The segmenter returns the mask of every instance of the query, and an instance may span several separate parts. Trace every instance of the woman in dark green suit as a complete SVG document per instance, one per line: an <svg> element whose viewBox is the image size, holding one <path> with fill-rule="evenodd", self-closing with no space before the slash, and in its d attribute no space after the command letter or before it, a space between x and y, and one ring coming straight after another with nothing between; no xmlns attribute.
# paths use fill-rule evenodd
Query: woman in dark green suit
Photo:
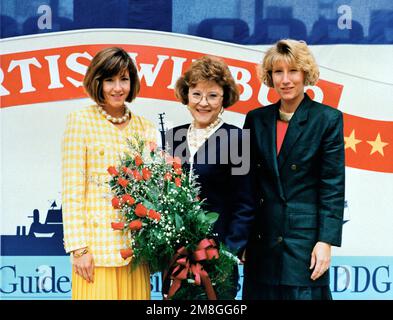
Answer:
<svg viewBox="0 0 393 320"><path fill-rule="evenodd" d="M343 117L340 111L312 100L304 91L305 86L315 84L319 77L319 70L314 58L305 42L287 39L279 41L267 51L260 69L261 80L268 86L274 88L281 98L277 103L250 111L246 117L244 128L250 130L252 169L259 208L246 252L244 275L243 299L304 299L308 300L331 299L331 293L329 287L329 269L331 257L331 246L341 246L344 200L345 166L344 162Z"/></svg>

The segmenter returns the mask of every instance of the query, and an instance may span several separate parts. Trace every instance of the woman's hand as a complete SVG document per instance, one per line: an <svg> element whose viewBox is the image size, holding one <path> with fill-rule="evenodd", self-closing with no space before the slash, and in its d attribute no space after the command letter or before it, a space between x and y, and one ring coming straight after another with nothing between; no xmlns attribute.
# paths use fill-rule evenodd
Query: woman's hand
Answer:
<svg viewBox="0 0 393 320"><path fill-rule="evenodd" d="M328 270L330 266L331 256L331 245L327 243L323 242L317 242L313 249L312 253L311 254L311 262L310 269L314 269L313 273L311 275L311 279L314 280L318 279L320 277Z"/></svg>
<svg viewBox="0 0 393 320"><path fill-rule="evenodd" d="M89 252L86 253L78 257L78 253L79 253L85 249L78 249L80 250L75 250L74 252L77 256L73 256L73 266L76 273L77 274L83 278L89 283L93 283L94 281L94 262L93 255Z"/></svg>

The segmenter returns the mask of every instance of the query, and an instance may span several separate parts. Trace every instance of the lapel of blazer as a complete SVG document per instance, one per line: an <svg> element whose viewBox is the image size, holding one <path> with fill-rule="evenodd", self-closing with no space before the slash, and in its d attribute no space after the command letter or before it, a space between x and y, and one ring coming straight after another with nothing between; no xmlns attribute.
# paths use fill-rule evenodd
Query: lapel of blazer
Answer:
<svg viewBox="0 0 393 320"><path fill-rule="evenodd" d="M277 158L276 139L276 126L279 102L272 106L267 114L263 118L262 123L264 128L261 132L262 136L263 135L261 139L265 140L266 142L265 146L261 146L260 149L265 154L265 158L269 160L267 164L271 169L274 173L277 185L279 195L285 202L285 198L280 178Z"/></svg>
<svg viewBox="0 0 393 320"><path fill-rule="evenodd" d="M270 109L268 114L263 119L263 125L265 126L265 130L261 131L264 136L264 140L268 143L266 143L267 149L263 147L260 149L266 152L266 158L272 160L268 163L277 177L279 174L277 162L277 158L275 155L277 154L276 149L276 124L277 118L278 102Z"/></svg>
<svg viewBox="0 0 393 320"><path fill-rule="evenodd" d="M305 94L304 98L299 106L295 112L289 124L278 158L278 169L280 170L288 157L291 151L302 132L305 127L305 124L308 118L308 114L310 105L312 104L312 100Z"/></svg>

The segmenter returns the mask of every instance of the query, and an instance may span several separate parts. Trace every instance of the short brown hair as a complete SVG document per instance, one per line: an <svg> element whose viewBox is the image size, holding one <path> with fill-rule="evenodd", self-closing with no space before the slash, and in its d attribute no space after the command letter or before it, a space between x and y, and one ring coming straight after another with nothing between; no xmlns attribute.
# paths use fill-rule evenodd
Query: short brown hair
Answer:
<svg viewBox="0 0 393 320"><path fill-rule="evenodd" d="M314 57L312 54L305 41L300 41L289 39L278 40L274 46L269 49L264 57L262 64L257 67L258 74L262 82L268 86L273 88L272 72L273 66L275 63L282 60L289 64L297 67L304 71L305 75L304 80L304 85L313 85L319 80L319 69Z"/></svg>
<svg viewBox="0 0 393 320"><path fill-rule="evenodd" d="M199 82L210 81L216 82L223 90L223 107L226 108L236 103L239 99L239 93L238 88L234 80L226 63L222 60L216 57L210 56L204 56L196 60L192 63L190 67L177 81L175 87L175 96L185 105L189 104L188 98L189 88L195 87Z"/></svg>
<svg viewBox="0 0 393 320"><path fill-rule="evenodd" d="M103 80L107 78L121 74L127 70L129 71L130 81L130 92L126 99L127 102L131 102L138 95L140 88L140 83L135 64L125 50L119 47L110 47L102 50L97 53L92 60L88 68L83 81L83 85L88 95L98 104L103 104L105 101L103 94Z"/></svg>

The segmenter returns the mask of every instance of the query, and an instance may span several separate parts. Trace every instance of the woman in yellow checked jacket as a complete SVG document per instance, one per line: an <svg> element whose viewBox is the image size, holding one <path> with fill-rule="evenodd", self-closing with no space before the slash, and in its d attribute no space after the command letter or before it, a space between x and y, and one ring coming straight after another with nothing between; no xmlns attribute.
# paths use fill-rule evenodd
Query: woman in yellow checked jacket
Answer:
<svg viewBox="0 0 393 320"><path fill-rule="evenodd" d="M150 299L150 280L148 266L141 266L132 271L130 267L131 257L123 259L119 251L128 246L128 239L120 232L114 231L111 227L111 222L116 220L118 212L111 205L112 196L108 182L110 178L106 168L117 163L120 154L127 150L126 139L137 133L147 141L156 141L157 132L152 123L144 118L133 113L127 108L125 102L131 102L139 92L140 85L136 67L126 52L120 48L115 47L102 50L96 54L88 68L83 84L87 93L97 103L81 110L73 112L68 116L62 147L62 190L64 237L65 251L72 254L72 299Z"/></svg>

